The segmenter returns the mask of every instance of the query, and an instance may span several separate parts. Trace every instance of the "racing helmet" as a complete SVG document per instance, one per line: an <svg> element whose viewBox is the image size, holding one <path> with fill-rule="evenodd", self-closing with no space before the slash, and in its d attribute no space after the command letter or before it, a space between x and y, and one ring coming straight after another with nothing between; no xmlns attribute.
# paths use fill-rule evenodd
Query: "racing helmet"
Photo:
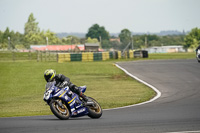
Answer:
<svg viewBox="0 0 200 133"><path fill-rule="evenodd" d="M54 78L56 74L56 71L52 69L47 69L46 71L45 69L44 76L44 77L47 82L51 82Z"/></svg>

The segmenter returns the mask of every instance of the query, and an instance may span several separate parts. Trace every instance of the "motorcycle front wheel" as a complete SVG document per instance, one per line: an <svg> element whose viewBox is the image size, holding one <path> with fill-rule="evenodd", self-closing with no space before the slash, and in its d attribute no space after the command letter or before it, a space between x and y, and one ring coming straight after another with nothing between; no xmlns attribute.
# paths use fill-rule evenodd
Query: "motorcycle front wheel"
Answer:
<svg viewBox="0 0 200 133"><path fill-rule="evenodd" d="M67 108L65 104L63 104L62 100L58 99L56 100L52 100L49 105L50 105L50 108L53 114L58 118L62 120L66 120L69 119L70 115L69 109Z"/></svg>
<svg viewBox="0 0 200 133"><path fill-rule="evenodd" d="M89 114L88 112L88 115L90 117L96 119L101 117L102 115L102 110L100 104L94 99L90 97L89 96L89 100L93 101L94 102L94 106L87 106Z"/></svg>

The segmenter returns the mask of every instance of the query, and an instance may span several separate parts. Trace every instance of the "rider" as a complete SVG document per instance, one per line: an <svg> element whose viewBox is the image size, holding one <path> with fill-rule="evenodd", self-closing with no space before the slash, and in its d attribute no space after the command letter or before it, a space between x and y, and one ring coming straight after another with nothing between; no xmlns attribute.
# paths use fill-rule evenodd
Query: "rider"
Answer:
<svg viewBox="0 0 200 133"><path fill-rule="evenodd" d="M199 49L200 51L200 44L196 49L196 54Z"/></svg>
<svg viewBox="0 0 200 133"><path fill-rule="evenodd" d="M56 82L55 86L56 86L60 88L62 88L68 86L71 91L77 94L81 97L83 98L83 100L87 102L88 101L88 97L83 94L77 86L70 82L70 79L62 74L57 74L56 76L56 71L52 69L47 69L44 73L44 77L47 82L57 81Z"/></svg>

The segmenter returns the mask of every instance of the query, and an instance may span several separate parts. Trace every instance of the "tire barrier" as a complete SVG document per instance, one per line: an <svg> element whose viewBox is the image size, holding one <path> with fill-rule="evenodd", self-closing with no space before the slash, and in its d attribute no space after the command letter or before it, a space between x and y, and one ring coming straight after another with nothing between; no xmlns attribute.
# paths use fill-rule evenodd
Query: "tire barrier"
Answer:
<svg viewBox="0 0 200 133"><path fill-rule="evenodd" d="M70 57L71 61L82 61L82 54L70 54L71 56Z"/></svg>
<svg viewBox="0 0 200 133"><path fill-rule="evenodd" d="M135 58L139 57L144 58L148 58L148 51L144 50L137 50L139 51L134 51L134 54L133 54Z"/></svg>
<svg viewBox="0 0 200 133"><path fill-rule="evenodd" d="M93 53L93 57L94 61L101 61L102 59L102 53Z"/></svg>
<svg viewBox="0 0 200 133"><path fill-rule="evenodd" d="M89 52L85 52L87 53L82 53L82 61L93 61L93 53Z"/></svg>
<svg viewBox="0 0 200 133"><path fill-rule="evenodd" d="M110 59L110 57L109 52L103 52L102 55L102 60L106 60Z"/></svg>
<svg viewBox="0 0 200 133"><path fill-rule="evenodd" d="M148 57L148 52L135 52L131 50L125 52L123 58L122 55L121 51L104 52L92 52L76 53L58 53L57 56L57 62L62 63L62 62L77 61L89 62L92 61L103 61L111 59L119 59L126 58L124 59L139 57L144 57L142 58Z"/></svg>
<svg viewBox="0 0 200 133"><path fill-rule="evenodd" d="M71 54L69 53L58 53L57 56L57 61L60 63L64 62L68 62L71 61Z"/></svg>

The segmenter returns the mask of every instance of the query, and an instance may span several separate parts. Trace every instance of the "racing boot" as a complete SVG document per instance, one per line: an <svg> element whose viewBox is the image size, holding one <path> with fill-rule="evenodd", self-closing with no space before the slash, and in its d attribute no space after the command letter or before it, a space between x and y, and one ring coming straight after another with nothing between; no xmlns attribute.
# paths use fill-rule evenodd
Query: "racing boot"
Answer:
<svg viewBox="0 0 200 133"><path fill-rule="evenodd" d="M89 100L89 98L81 92L80 95L80 96L84 101L84 105L89 106L93 106L94 104L95 103L91 100Z"/></svg>
<svg viewBox="0 0 200 133"><path fill-rule="evenodd" d="M88 97L84 95L81 91L77 86L73 85L73 87L71 88L73 92L75 92L77 94L86 102L88 101Z"/></svg>
<svg viewBox="0 0 200 133"><path fill-rule="evenodd" d="M86 102L88 101L88 97L81 92L79 96Z"/></svg>

